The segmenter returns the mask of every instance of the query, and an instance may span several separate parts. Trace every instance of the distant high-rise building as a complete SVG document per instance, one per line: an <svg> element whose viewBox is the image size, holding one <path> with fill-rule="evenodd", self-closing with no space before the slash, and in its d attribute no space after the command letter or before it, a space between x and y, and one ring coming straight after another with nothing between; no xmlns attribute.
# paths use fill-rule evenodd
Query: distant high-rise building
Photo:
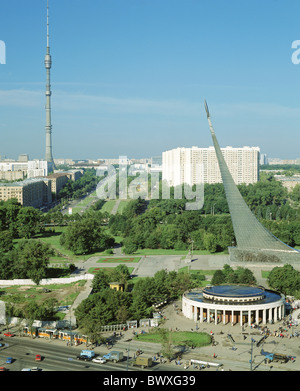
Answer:
<svg viewBox="0 0 300 391"><path fill-rule="evenodd" d="M260 165L263 165L268 164L268 159L266 154L260 154Z"/></svg>
<svg viewBox="0 0 300 391"><path fill-rule="evenodd" d="M19 154L18 161L21 162L26 162L30 159L29 158L28 154L21 154L20 156Z"/></svg>
<svg viewBox="0 0 300 391"><path fill-rule="evenodd" d="M177 186L185 183L191 186L198 183L221 183L222 179L214 147L204 148L193 147L191 148L179 148L163 152L162 157L162 179L167 181L170 186ZM230 171L236 184L244 183L248 184L257 182L259 179L259 159L260 151L259 147L250 147L234 148L229 146L221 149L223 155Z"/></svg>

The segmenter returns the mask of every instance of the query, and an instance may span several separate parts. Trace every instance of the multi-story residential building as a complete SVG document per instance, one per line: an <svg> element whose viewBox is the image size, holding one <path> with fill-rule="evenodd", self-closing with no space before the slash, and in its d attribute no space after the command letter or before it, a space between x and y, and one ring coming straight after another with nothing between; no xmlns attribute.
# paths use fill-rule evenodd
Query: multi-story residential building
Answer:
<svg viewBox="0 0 300 391"><path fill-rule="evenodd" d="M51 180L51 191L56 195L58 195L60 191L65 185L68 181L69 180L69 176L65 173L54 173L47 176L47 178Z"/></svg>
<svg viewBox="0 0 300 391"><path fill-rule="evenodd" d="M68 178L73 181L76 181L83 175L84 171L85 170L70 170L64 171L60 170L56 170L55 169L54 174L62 174L67 175Z"/></svg>
<svg viewBox="0 0 300 391"><path fill-rule="evenodd" d="M14 181L19 180L24 180L27 174L27 171L25 170L18 170L16 171L0 171L0 180Z"/></svg>
<svg viewBox="0 0 300 391"><path fill-rule="evenodd" d="M45 160L30 160L32 161L28 161L28 169L27 176L28 178L37 177L47 176L48 174L48 169L49 165L47 161Z"/></svg>
<svg viewBox="0 0 300 391"><path fill-rule="evenodd" d="M10 161L0 162L0 173L7 172L18 172L25 171L27 178L30 178L43 176L47 176L48 174L49 163L44 160L27 160L26 160L25 156L23 160L15 161ZM2 176L10 176L6 174ZM14 181L14 177L12 174L12 178ZM17 176L17 174L14 175Z"/></svg>
<svg viewBox="0 0 300 391"><path fill-rule="evenodd" d="M163 152L162 157L162 179L167 181L170 186L177 186L185 183L191 186L198 183L221 183L222 179L215 151L213 147L203 148L194 147L190 148L179 148ZM233 178L236 184L246 183L244 184L254 183L259 180L259 159L260 151L259 147L249 147L245 146L240 148L227 147L221 149L223 155Z"/></svg>
<svg viewBox="0 0 300 391"><path fill-rule="evenodd" d="M6 201L15 198L18 202L24 206L30 206L38 208L42 206L51 202L51 190L49 194L50 187L48 182L47 184L43 178L30 178L20 182L4 183L0 183L0 201Z"/></svg>
<svg viewBox="0 0 300 391"><path fill-rule="evenodd" d="M27 172L28 166L28 162L6 161L4 162L0 162L0 171L19 171L26 170Z"/></svg>

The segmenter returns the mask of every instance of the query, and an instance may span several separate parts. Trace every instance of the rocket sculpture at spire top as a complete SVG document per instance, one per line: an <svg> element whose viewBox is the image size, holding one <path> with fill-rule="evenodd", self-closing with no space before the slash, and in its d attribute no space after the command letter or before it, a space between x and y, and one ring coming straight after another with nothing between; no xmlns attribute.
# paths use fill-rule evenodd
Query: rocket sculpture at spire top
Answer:
<svg viewBox="0 0 300 391"><path fill-rule="evenodd" d="M213 135L215 134L212 124L210 117L210 115L208 107L206 100L204 100L204 104L206 112L209 125L212 136Z"/></svg>

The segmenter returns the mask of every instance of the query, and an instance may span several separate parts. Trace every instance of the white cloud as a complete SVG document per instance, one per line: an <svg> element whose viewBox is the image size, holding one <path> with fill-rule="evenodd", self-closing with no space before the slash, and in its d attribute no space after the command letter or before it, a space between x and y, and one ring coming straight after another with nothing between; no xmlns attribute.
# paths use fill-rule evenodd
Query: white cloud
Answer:
<svg viewBox="0 0 300 391"><path fill-rule="evenodd" d="M13 89L15 90L0 90L0 106L13 107L39 107L43 98L43 93L38 91L24 90L19 90Z"/></svg>
<svg viewBox="0 0 300 391"><path fill-rule="evenodd" d="M145 114L153 114L192 115L196 114L199 109L198 104L190 103L186 101L137 98L133 98L129 97L121 98L106 96L60 91L53 91L51 99L51 106L57 110L80 111L91 111L112 113ZM14 89L12 90L0 90L0 106L9 107L28 107L37 108L42 107L45 103L45 96L43 91L23 90Z"/></svg>

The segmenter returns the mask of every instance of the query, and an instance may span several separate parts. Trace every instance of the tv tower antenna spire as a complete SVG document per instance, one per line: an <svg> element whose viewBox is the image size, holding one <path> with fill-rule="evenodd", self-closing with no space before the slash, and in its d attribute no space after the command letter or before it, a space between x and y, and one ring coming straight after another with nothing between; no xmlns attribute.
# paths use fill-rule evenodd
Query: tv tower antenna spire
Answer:
<svg viewBox="0 0 300 391"><path fill-rule="evenodd" d="M49 35L49 5L47 0L47 45L45 59L44 63L46 70L46 93L45 91L46 99L46 103L45 107L46 111L46 123L45 127L46 135L46 148L45 159L49 164L49 170L52 171L55 167L52 154L52 135L51 112L51 94L50 75L50 71L52 63L51 58L50 52Z"/></svg>

